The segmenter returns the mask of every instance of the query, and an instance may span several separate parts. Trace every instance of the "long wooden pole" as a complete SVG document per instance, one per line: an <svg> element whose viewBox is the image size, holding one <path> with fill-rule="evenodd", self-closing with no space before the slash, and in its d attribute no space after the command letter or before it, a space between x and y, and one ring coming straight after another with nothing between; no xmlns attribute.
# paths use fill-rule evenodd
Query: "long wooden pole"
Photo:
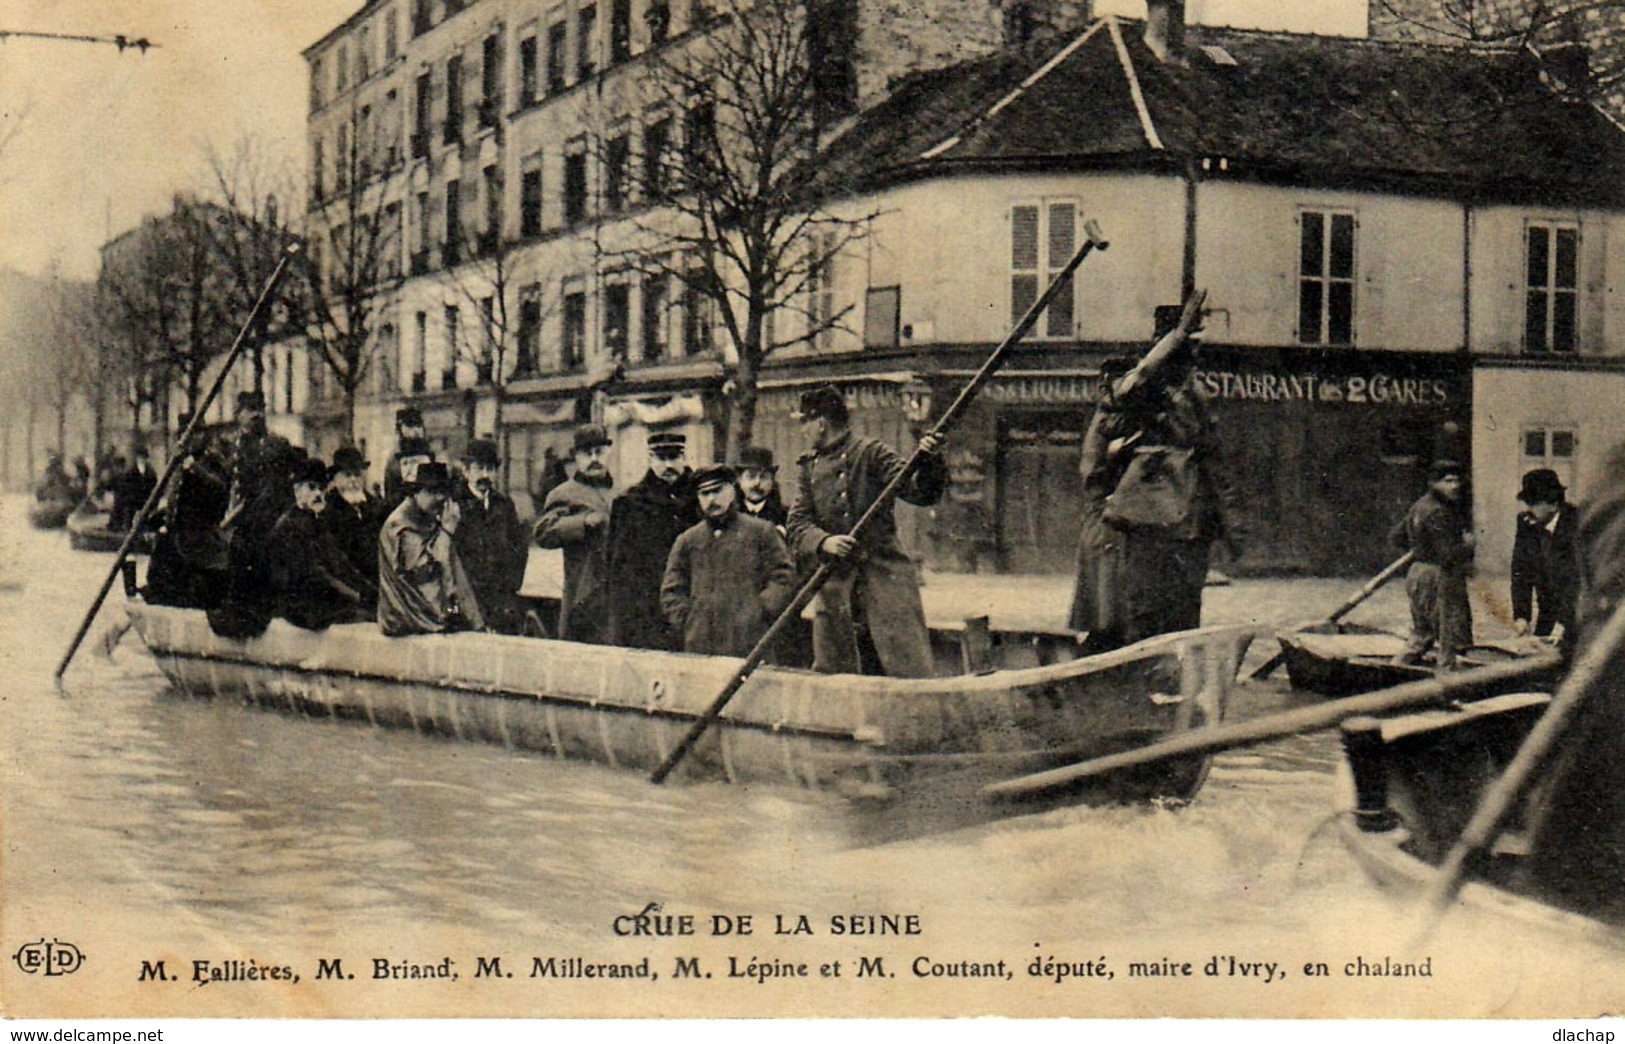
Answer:
<svg viewBox="0 0 1625 1044"><path fill-rule="evenodd" d="M291 262L301 251L299 244L290 244L286 247L229 350L211 387L193 411L193 417L180 437L177 452L172 454L163 472L135 517L117 553L114 563L54 673L54 679L59 683L86 635L148 518L161 499L172 476L185 456L184 449L222 388L233 364L240 355L253 329Z"/></svg>
<svg viewBox="0 0 1625 1044"><path fill-rule="evenodd" d="M1485 794L1466 827L1441 864L1423 899L1435 923L1460 892L1469 862L1494 840L1526 791L1551 758L1559 742L1571 728L1578 712L1600 685L1611 662L1625 652L1625 602L1616 607L1595 639L1590 642L1511 762Z"/></svg>
<svg viewBox="0 0 1625 1044"><path fill-rule="evenodd" d="M1236 723L1189 731L1146 746L985 786L981 795L990 799L1018 798L1064 786L1105 773L1184 755L1203 754L1239 748L1333 726L1350 717L1379 714L1415 706L1444 703L1535 678L1558 664L1558 658L1554 655L1507 663L1495 664L1437 678L1407 683L1374 693L1342 699Z"/></svg>
<svg viewBox="0 0 1625 1044"><path fill-rule="evenodd" d="M1406 552L1403 556L1391 563L1324 618L1316 623L1320 626L1332 625L1336 623L1402 572L1406 570L1414 560L1414 552ZM1249 676L1252 681L1267 677L1285 661L1285 650L1278 652Z"/></svg>
<svg viewBox="0 0 1625 1044"><path fill-rule="evenodd" d="M790 620L797 618L831 576L835 563L826 561L804 582L793 599L751 650L741 667L650 777L652 783L662 784L714 722L765 657ZM1019 343L1093 250L1109 247L1095 221L1085 221L1085 241L1044 292L1026 311L940 418L926 437L936 436L939 441L1000 366L1012 348ZM903 467L881 491L847 534L857 538L879 513L888 506L925 455L917 446Z"/></svg>

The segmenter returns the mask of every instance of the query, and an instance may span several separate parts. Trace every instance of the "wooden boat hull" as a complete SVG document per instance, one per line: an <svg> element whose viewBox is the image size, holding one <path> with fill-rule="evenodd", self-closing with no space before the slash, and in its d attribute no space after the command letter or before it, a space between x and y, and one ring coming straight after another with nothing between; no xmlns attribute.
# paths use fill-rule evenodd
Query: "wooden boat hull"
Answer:
<svg viewBox="0 0 1625 1044"><path fill-rule="evenodd" d="M1392 658L1405 648L1405 638L1391 633L1362 628L1347 627L1339 630L1299 629L1277 633L1291 686L1296 690L1332 697L1356 695L1435 676L1430 666L1395 664ZM1472 647L1462 658L1464 667L1509 661L1526 655L1504 644L1488 643ZM1539 687L1555 686L1561 671L1555 667L1549 679Z"/></svg>
<svg viewBox="0 0 1625 1044"><path fill-rule="evenodd" d="M73 502L51 500L39 501L35 500L28 505L27 516L30 525L39 529L58 529L64 526L74 507Z"/></svg>
<svg viewBox="0 0 1625 1044"><path fill-rule="evenodd" d="M121 547L127 531L116 531L109 528L108 523L110 516L107 512L90 510L82 504L67 517L66 526L69 536L70 547L75 550L102 553L116 553ZM137 553L150 553L153 541L152 533L142 533L131 550Z"/></svg>
<svg viewBox="0 0 1625 1044"><path fill-rule="evenodd" d="M823 675L801 670L766 668L757 671L678 770L686 778L781 784L880 796L920 778L939 775L1006 776L1140 744L1221 719L1250 635L1244 628L1217 628L1162 637L1105 655L1039 667L925 680ZM480 634L386 638L368 623L315 633L275 620L263 636L245 642L215 636L201 611L132 605L133 621L164 673L184 694L241 700L262 707L356 720L646 771L660 764L739 666L739 660ZM1191 797L1206 776L1206 758L1189 760L1116 783L1111 797Z"/></svg>
<svg viewBox="0 0 1625 1044"><path fill-rule="evenodd" d="M1404 894L1422 894L1437 872L1437 867L1463 832L1485 791L1508 766L1525 736L1551 703L1546 693L1507 693L1460 706L1397 716L1381 723L1381 748L1367 755L1363 769L1352 752L1343 772L1344 808L1355 806L1367 811L1342 811L1338 831L1359 866L1378 883ZM1491 848L1476 879L1466 883L1460 901L1492 916L1543 928L1564 937L1625 946L1623 929L1544 902L1528 894L1518 871L1527 845L1519 816ZM1362 770L1374 770L1380 782L1383 814L1374 814L1367 776L1357 800L1349 797Z"/></svg>

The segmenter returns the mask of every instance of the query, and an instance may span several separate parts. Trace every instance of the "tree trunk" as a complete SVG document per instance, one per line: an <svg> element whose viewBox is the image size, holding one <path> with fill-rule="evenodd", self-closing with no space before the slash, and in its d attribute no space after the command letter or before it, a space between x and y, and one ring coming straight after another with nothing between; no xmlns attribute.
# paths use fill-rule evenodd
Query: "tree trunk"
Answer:
<svg viewBox="0 0 1625 1044"><path fill-rule="evenodd" d="M729 402L727 429L725 443L725 461L738 461L743 448L752 444L759 392L757 385L759 376L760 352L755 346L760 344L761 318L754 315L747 319L746 343L739 352L739 359L733 379L734 390Z"/></svg>
<svg viewBox="0 0 1625 1044"><path fill-rule="evenodd" d="M56 453L66 461L66 434L68 402L62 401L56 405L56 432L55 443Z"/></svg>
<svg viewBox="0 0 1625 1044"><path fill-rule="evenodd" d="M344 406L343 429L345 443L352 446L356 445L355 432L355 421L357 389L355 385L346 381L343 389L344 395Z"/></svg>

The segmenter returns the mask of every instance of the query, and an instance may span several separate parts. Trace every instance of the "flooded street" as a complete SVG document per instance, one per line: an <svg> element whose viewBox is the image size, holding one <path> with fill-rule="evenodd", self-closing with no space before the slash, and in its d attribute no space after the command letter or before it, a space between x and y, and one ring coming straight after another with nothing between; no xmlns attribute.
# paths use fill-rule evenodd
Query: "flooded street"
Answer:
<svg viewBox="0 0 1625 1044"><path fill-rule="evenodd" d="M1327 733L1220 756L1205 789L1189 807L1072 807L947 830L875 829L886 809L858 809L839 798L779 788L648 784L640 774L348 723L307 719L175 696L132 631L109 661L88 641L59 696L50 676L111 557L70 552L62 534L28 530L12 497L0 518L0 651L4 664L4 949L38 938L72 941L87 958L79 980L25 979L9 959L2 977L7 1007L184 1014L890 1014L1367 1016L1569 1014L1625 1009L1625 961L1450 918L1430 945L1432 978L1392 979L1345 976L1354 958L1399 957L1411 910L1360 874L1333 831L1336 743ZM650 959L658 982L532 977L536 958ZM196 960L292 967L302 983L197 983L192 977ZM616 931L653 902L669 917L693 916L696 934L631 937ZM433 965L450 956L460 976L444 983L376 981L376 962ZM812 978L730 974L752 961L812 965ZM1282 706L1283 679L1238 698L1243 715ZM966 963L1004 966L1008 979L934 973ZM697 954L714 980L681 980L673 962ZM319 960L338 958L354 980L314 982ZM883 957L886 974L856 978L852 966L862 957ZM142 981L143 963L162 960L175 983ZM1129 978L1129 961L1192 969ZM500 958L504 975L475 977L478 958ZM817 978L819 964L847 962L839 978ZM115 593L92 636L117 617ZM1313 961L1329 966L1330 978L1304 977ZM1046 957L1078 973L1043 972Z"/></svg>

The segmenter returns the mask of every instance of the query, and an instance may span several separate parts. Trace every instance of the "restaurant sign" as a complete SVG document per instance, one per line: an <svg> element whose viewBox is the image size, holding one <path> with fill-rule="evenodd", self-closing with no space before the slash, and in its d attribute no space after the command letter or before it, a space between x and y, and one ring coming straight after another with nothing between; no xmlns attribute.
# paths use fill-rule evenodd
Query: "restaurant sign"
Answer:
<svg viewBox="0 0 1625 1044"><path fill-rule="evenodd" d="M1460 381L1460 360L1421 354L1408 358L1391 353L1359 353L1304 356L1282 351L1233 349L1219 352L1202 351L1194 377L1195 389L1206 398L1215 400L1283 403L1302 402L1364 406L1433 407L1464 405L1467 397Z"/></svg>

